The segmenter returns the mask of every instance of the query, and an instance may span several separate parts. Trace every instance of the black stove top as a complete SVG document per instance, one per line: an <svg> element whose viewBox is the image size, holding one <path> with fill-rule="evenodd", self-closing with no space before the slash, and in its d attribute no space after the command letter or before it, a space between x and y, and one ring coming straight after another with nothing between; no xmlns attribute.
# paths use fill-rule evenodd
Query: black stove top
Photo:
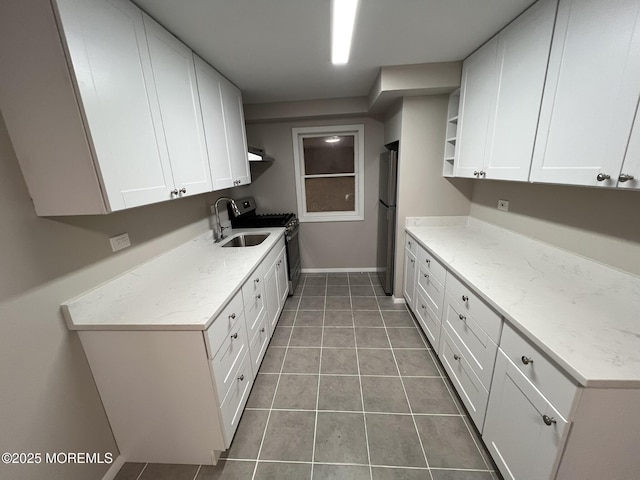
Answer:
<svg viewBox="0 0 640 480"><path fill-rule="evenodd" d="M255 228L278 227L286 227L290 222L296 218L295 214L291 213L277 214L261 214L259 215L254 213L252 214L245 214L238 217L231 217L231 223L233 228Z"/></svg>

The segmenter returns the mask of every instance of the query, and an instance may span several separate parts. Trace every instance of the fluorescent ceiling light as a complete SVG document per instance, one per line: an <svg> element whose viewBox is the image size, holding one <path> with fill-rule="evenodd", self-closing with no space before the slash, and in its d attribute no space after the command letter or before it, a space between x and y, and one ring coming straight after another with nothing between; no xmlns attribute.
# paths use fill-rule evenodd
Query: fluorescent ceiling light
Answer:
<svg viewBox="0 0 640 480"><path fill-rule="evenodd" d="M324 141L327 143L336 143L341 141L341 139L339 137L335 136L334 137L330 137L325 139Z"/></svg>
<svg viewBox="0 0 640 480"><path fill-rule="evenodd" d="M358 8L359 0L332 0L331 4L332 18L332 64L345 64L348 62L357 10Z"/></svg>

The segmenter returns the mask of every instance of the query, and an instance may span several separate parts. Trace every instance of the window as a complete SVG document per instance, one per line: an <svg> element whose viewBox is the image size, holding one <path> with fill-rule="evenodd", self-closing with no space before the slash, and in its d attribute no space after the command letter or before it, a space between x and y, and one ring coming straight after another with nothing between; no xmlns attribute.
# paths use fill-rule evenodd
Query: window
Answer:
<svg viewBox="0 0 640 480"><path fill-rule="evenodd" d="M341 126L292 128L298 207L298 216L301 222L341 221L364 220L364 125L345 125Z"/></svg>

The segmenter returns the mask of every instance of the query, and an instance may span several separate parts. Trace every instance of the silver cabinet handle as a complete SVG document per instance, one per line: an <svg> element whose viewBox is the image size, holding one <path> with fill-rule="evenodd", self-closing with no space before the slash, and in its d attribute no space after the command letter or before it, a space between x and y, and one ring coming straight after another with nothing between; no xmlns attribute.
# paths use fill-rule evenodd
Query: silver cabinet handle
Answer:
<svg viewBox="0 0 640 480"><path fill-rule="evenodd" d="M238 338L238 334L237 332L231 335L232 340L233 339L237 339Z"/></svg>
<svg viewBox="0 0 640 480"><path fill-rule="evenodd" d="M229 316L230 319L234 319L236 318L236 314L234 313L233 313L230 315Z"/></svg>
<svg viewBox="0 0 640 480"><path fill-rule="evenodd" d="M459 314L459 319L462 321L466 321L466 319L467 317L461 314Z"/></svg>
<svg viewBox="0 0 640 480"><path fill-rule="evenodd" d="M427 257L426 262L427 266L430 266L430 259L428 258Z"/></svg>
<svg viewBox="0 0 640 480"><path fill-rule="evenodd" d="M469 299L469 297L465 295L461 295L463 296L461 297L463 302L467 302Z"/></svg>
<svg viewBox="0 0 640 480"><path fill-rule="evenodd" d="M176 189L173 190L169 193L172 195L178 195L179 193L180 192Z"/></svg>
<svg viewBox="0 0 640 480"><path fill-rule="evenodd" d="M456 360L460 360L461 357L457 354L454 354L454 359Z"/></svg>
<svg viewBox="0 0 640 480"><path fill-rule="evenodd" d="M477 177L479 176L480 172L476 170L476 171L473 172L473 175Z"/></svg>
<svg viewBox="0 0 640 480"><path fill-rule="evenodd" d="M521 358L521 360L524 365L529 365L527 364L533 363L533 359L532 359L529 357L523 355Z"/></svg>
<svg viewBox="0 0 640 480"><path fill-rule="evenodd" d="M548 426L550 426L557 423L556 419L553 417L549 417L548 415L544 415L542 416L544 423Z"/></svg>
<svg viewBox="0 0 640 480"><path fill-rule="evenodd" d="M410 241L408 241L408 245L411 247L412 246L412 242Z"/></svg>
<svg viewBox="0 0 640 480"><path fill-rule="evenodd" d="M265 332L265 328L264 327L260 329L260 332L263 333Z"/></svg>
<svg viewBox="0 0 640 480"><path fill-rule="evenodd" d="M424 309L427 307L423 304L421 304L421 308Z"/></svg>
<svg viewBox="0 0 640 480"><path fill-rule="evenodd" d="M634 180L634 176L629 174L621 173L619 176L618 180L623 183L626 182L630 180Z"/></svg>
<svg viewBox="0 0 640 480"><path fill-rule="evenodd" d="M424 274L424 278L427 278L428 280L429 276L428 274Z"/></svg>
<svg viewBox="0 0 640 480"><path fill-rule="evenodd" d="M481 170L479 173L480 176L484 177L486 174L486 172Z"/></svg>
<svg viewBox="0 0 640 480"><path fill-rule="evenodd" d="M610 175L601 173L599 173L596 178L598 182L601 182L610 179Z"/></svg>
<svg viewBox="0 0 640 480"><path fill-rule="evenodd" d="M242 374L238 377L237 378L239 381L243 381L244 379L244 375Z"/></svg>
<svg viewBox="0 0 640 480"><path fill-rule="evenodd" d="M180 193L185 194L187 193L187 191L185 187L182 187L179 191Z"/></svg>
<svg viewBox="0 0 640 480"><path fill-rule="evenodd" d="M261 299L261 294L259 294L255 297L258 299Z"/></svg>
<svg viewBox="0 0 640 480"><path fill-rule="evenodd" d="M415 263L415 260L414 259L410 259L411 264L412 263Z"/></svg>
<svg viewBox="0 0 640 480"><path fill-rule="evenodd" d="M256 278L254 281L255 283L259 283L260 282L260 278Z"/></svg>

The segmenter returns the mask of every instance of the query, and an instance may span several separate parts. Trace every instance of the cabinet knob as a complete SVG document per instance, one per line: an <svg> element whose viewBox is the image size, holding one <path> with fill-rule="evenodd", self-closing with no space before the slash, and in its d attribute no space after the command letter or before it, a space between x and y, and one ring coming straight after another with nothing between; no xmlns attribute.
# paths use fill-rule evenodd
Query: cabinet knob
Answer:
<svg viewBox="0 0 640 480"><path fill-rule="evenodd" d="M178 193L180 192L176 189L173 190L169 193L173 196L180 194Z"/></svg>
<svg viewBox="0 0 640 480"><path fill-rule="evenodd" d="M261 299L261 294L259 294L255 297L258 299Z"/></svg>
<svg viewBox="0 0 640 480"><path fill-rule="evenodd" d="M430 259L428 258L427 257L426 262L427 266L430 266Z"/></svg>
<svg viewBox="0 0 640 480"><path fill-rule="evenodd" d="M619 176L618 180L623 183L626 182L630 180L634 180L634 176L629 174L621 173Z"/></svg>
<svg viewBox="0 0 640 480"><path fill-rule="evenodd" d="M557 423L556 419L553 417L549 417L548 415L544 415L542 416L544 423L548 426L550 426Z"/></svg>
<svg viewBox="0 0 640 480"><path fill-rule="evenodd" d="M414 259L410 259L411 264L412 263L415 263L415 260Z"/></svg>
<svg viewBox="0 0 640 480"><path fill-rule="evenodd" d="M233 313L230 315L229 316L230 319L234 319L236 318L236 314L234 313Z"/></svg>
<svg viewBox="0 0 640 480"><path fill-rule="evenodd" d="M254 281L255 283L259 283L260 282L260 278L256 278Z"/></svg>
<svg viewBox="0 0 640 480"><path fill-rule="evenodd" d="M610 175L601 173L599 173L596 178L598 182L602 182L603 181L608 180L611 178Z"/></svg>
<svg viewBox="0 0 640 480"><path fill-rule="evenodd" d="M473 172L473 175L477 177L479 176L480 172L476 170L476 171Z"/></svg>
<svg viewBox="0 0 640 480"><path fill-rule="evenodd" d="M280 266L282 262L283 261L278 261L277 266Z"/></svg>
<svg viewBox="0 0 640 480"><path fill-rule="evenodd" d="M260 332L263 333L265 332L265 328L264 327L260 329Z"/></svg>
<svg viewBox="0 0 640 480"><path fill-rule="evenodd" d="M459 314L459 319L462 321L466 321L466 316L462 315L463 314Z"/></svg>
<svg viewBox="0 0 640 480"><path fill-rule="evenodd" d="M421 304L421 308L424 309L427 307L423 304Z"/></svg>
<svg viewBox="0 0 640 480"><path fill-rule="evenodd" d="M479 173L480 176L484 177L486 174L486 172L481 170Z"/></svg>
<svg viewBox="0 0 640 480"><path fill-rule="evenodd" d="M469 297L465 295L461 295L463 296L461 297L463 302L467 302L469 299Z"/></svg>
<svg viewBox="0 0 640 480"><path fill-rule="evenodd" d="M408 241L408 245L411 247L412 246L412 242L410 241Z"/></svg>
<svg viewBox="0 0 640 480"><path fill-rule="evenodd" d="M454 359L456 360L460 360L461 357L457 354L454 354Z"/></svg>
<svg viewBox="0 0 640 480"><path fill-rule="evenodd" d="M187 191L185 187L182 187L179 191L179 193L184 194L188 193L187 192Z"/></svg>
<svg viewBox="0 0 640 480"><path fill-rule="evenodd" d="M521 358L521 360L524 365L529 365L527 364L533 363L533 359L532 359L528 357L523 355Z"/></svg>
<svg viewBox="0 0 640 480"><path fill-rule="evenodd" d="M238 334L237 332L231 335L232 340L233 339L237 339L238 338Z"/></svg>
<svg viewBox="0 0 640 480"><path fill-rule="evenodd" d="M428 279L429 277L429 275L428 274L424 274L424 277Z"/></svg>
<svg viewBox="0 0 640 480"><path fill-rule="evenodd" d="M242 374L238 377L237 378L239 381L243 381L244 379L244 375Z"/></svg>

